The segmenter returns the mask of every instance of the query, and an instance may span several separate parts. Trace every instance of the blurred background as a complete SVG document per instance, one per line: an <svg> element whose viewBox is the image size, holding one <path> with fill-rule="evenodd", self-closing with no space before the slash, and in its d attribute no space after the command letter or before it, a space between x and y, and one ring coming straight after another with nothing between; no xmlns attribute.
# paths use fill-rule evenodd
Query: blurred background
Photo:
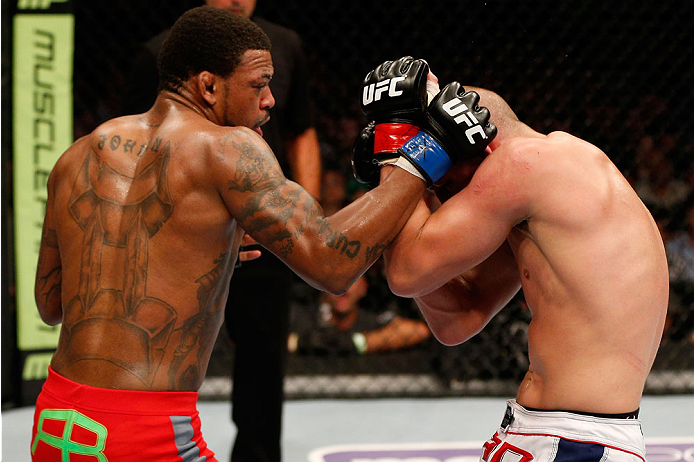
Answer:
<svg viewBox="0 0 694 462"><path fill-rule="evenodd" d="M601 0L547 1L440 1L414 2L352 0L348 2L258 0L255 14L299 32L309 63L309 83L323 164L324 208L339 208L364 190L352 177L349 163L352 141L366 122L358 106L364 74L384 60L409 55L427 60L443 85L453 80L494 90L505 98L523 121L542 133L563 129L602 148L631 182L657 220L667 247L671 271L670 310L662 345L646 389L647 394L694 393L694 64L694 3L674 0L605 2ZM373 331L405 320L413 330L394 329L392 348L360 354L343 347L337 334L316 335L291 349L285 386L288 399L361 397L512 396L527 367L526 340L530 316L521 293L475 339L456 347L444 347L420 330L421 320L411 301L390 296L377 263L367 274L365 288L348 299L333 300L297 282L292 297L292 324L295 334L309 325L329 324L338 305L363 311L374 319ZM22 214L17 212L17 164L20 160L15 128L18 110L32 101L12 101L13 87L33 74L18 75L12 61L23 50L13 46L17 14L34 7L32 14L74 14L71 141L93 130L98 124L122 113L124 88L140 45L170 26L183 11L202 3L191 0L141 0L52 2L45 0L2 1L2 408L32 404L42 381L41 373L51 352L51 341L24 341L17 301L21 290L15 271L23 248L16 248ZM201 394L204 399L228 399L231 386L229 371L234 349L222 328ZM41 75L34 66L33 80Z"/></svg>

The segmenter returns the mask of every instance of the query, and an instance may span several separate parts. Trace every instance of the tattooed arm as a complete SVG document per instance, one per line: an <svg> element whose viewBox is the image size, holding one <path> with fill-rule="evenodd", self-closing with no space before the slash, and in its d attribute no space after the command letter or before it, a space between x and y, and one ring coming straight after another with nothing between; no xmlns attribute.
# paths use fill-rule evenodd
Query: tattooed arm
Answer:
<svg viewBox="0 0 694 462"><path fill-rule="evenodd" d="M35 298L40 315L43 321L50 325L56 325L62 321L61 291L62 283L62 267L58 245L57 236L53 220L54 206L54 180L52 174L48 181L48 198L46 204L46 210L43 227L35 285Z"/></svg>
<svg viewBox="0 0 694 462"><path fill-rule="evenodd" d="M395 238L414 208L426 187L423 181L397 167L379 186L335 214L326 218L319 203L301 186L285 178L274 155L262 139L252 131L244 128L234 128L228 130L228 135L218 140L215 147L214 168L221 194L231 213L238 221L243 229L261 244L275 254L308 283L321 290L342 294L375 262L389 243Z"/></svg>

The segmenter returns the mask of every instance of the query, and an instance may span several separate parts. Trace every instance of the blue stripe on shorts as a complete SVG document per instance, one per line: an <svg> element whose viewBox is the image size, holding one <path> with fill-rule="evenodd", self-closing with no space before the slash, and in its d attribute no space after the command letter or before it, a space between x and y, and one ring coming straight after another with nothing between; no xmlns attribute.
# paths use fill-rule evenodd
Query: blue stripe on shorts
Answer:
<svg viewBox="0 0 694 462"><path fill-rule="evenodd" d="M562 439L560 439L556 456L553 462L598 462L603 458L605 447L601 445L593 443L578 442Z"/></svg>

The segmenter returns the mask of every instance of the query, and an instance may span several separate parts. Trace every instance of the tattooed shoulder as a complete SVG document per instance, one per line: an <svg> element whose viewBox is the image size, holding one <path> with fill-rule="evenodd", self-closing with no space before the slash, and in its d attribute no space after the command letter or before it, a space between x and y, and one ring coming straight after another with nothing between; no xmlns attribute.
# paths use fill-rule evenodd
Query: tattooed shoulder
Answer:
<svg viewBox="0 0 694 462"><path fill-rule="evenodd" d="M228 180L228 186L229 190L245 192L249 191L266 192L281 185L286 180L273 153L265 143L260 142L257 136L247 130L234 130L224 137L218 140L218 151L227 155L232 150L235 161L233 178Z"/></svg>

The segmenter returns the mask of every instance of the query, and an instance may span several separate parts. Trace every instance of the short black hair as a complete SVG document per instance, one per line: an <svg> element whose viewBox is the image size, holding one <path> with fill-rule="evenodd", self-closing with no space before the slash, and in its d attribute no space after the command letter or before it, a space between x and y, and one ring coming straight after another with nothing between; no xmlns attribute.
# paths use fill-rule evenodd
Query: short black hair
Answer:
<svg viewBox="0 0 694 462"><path fill-rule="evenodd" d="M201 6L187 11L177 20L163 44L158 56L159 84L159 91L166 90L177 91L188 78L202 71L207 71L226 78L234 71L240 62L242 55L248 50L270 50L271 46L269 38L260 27L249 19L220 8Z"/></svg>

